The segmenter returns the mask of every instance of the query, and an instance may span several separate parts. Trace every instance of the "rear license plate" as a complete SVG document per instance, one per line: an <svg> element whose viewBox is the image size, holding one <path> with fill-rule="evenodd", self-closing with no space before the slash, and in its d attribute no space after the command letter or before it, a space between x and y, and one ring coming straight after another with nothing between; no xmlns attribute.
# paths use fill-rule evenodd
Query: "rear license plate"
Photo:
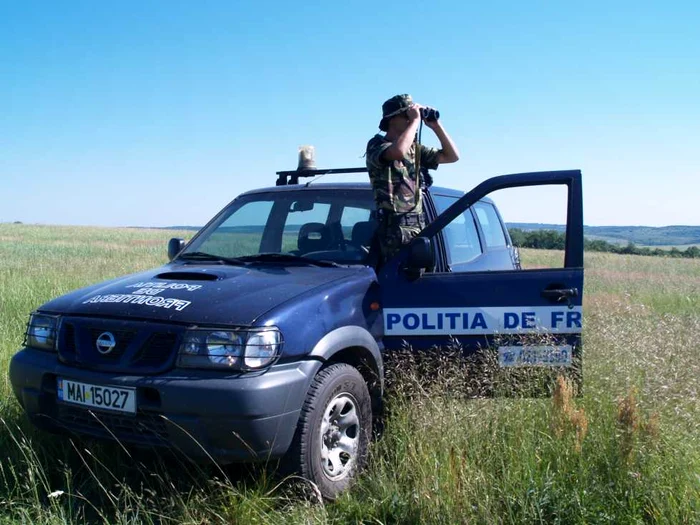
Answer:
<svg viewBox="0 0 700 525"><path fill-rule="evenodd" d="M531 366L548 367L571 366L572 362L572 345L562 345L560 346L509 346L499 347L499 363L500 367L518 367Z"/></svg>
<svg viewBox="0 0 700 525"><path fill-rule="evenodd" d="M57 394L59 400L67 403L108 410L136 414L136 389L88 384L57 378Z"/></svg>

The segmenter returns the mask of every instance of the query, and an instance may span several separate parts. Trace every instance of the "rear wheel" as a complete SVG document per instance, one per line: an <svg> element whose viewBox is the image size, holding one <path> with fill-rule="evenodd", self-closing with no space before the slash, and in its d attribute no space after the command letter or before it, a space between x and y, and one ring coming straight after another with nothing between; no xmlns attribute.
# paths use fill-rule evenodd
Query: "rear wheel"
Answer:
<svg viewBox="0 0 700 525"><path fill-rule="evenodd" d="M366 460L372 420L371 400L366 383L358 370L348 364L337 363L321 370L313 380L302 409L296 433L287 457L289 465L302 476L316 484L323 496L328 499L334 499L339 493L348 488Z"/></svg>

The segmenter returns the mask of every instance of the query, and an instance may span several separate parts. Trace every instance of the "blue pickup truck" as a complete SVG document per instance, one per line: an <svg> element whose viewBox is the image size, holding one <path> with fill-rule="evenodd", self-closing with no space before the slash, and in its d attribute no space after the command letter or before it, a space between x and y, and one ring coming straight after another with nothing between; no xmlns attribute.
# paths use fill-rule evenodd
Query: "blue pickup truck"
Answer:
<svg viewBox="0 0 700 525"><path fill-rule="evenodd" d="M240 194L187 243L172 238L168 247L170 262L159 268L122 277L74 291L40 306L30 317L23 347L11 358L10 379L15 394L31 421L41 429L120 441L133 446L174 448L197 460L215 459L219 464L280 458L331 498L348 486L366 457L373 416L382 404L385 353L408 345L415 349L430 349L456 339L466 352L488 348L501 367L570 368L580 366L583 276L583 232L581 178L579 170L505 175L486 180L468 193L434 186L424 192L428 225L413 243L379 267L375 234L375 211L370 184L300 184L292 172L281 172L276 186ZM488 194L502 188L562 184L568 190L565 262L561 269L521 269L504 222ZM503 344L502 335L547 334L546 344Z"/></svg>

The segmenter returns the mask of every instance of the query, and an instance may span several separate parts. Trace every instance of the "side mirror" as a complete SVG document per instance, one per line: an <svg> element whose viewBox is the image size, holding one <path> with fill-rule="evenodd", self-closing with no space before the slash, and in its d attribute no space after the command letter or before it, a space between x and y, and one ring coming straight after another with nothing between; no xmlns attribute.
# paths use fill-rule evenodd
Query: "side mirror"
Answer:
<svg viewBox="0 0 700 525"><path fill-rule="evenodd" d="M428 268L433 268L435 265L435 260L432 246L429 239L422 237L418 237L412 242L410 248L410 253L407 261L406 268L412 271L419 271Z"/></svg>
<svg viewBox="0 0 700 525"><path fill-rule="evenodd" d="M185 244L184 239L180 238L171 238L168 243L168 257L171 262L179 252L184 248Z"/></svg>

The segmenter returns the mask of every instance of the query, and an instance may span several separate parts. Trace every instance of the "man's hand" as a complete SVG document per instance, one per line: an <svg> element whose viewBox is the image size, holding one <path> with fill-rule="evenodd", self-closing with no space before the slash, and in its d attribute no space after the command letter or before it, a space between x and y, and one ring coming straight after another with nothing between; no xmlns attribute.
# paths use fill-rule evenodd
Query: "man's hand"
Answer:
<svg viewBox="0 0 700 525"><path fill-rule="evenodd" d="M441 123L438 119L432 120L426 120L424 119L423 121L426 126L434 131L439 127L441 127Z"/></svg>
<svg viewBox="0 0 700 525"><path fill-rule="evenodd" d="M421 119L421 110L424 107L418 104L414 104L409 107L409 108L406 113L409 120L409 121L413 122L413 121Z"/></svg>

